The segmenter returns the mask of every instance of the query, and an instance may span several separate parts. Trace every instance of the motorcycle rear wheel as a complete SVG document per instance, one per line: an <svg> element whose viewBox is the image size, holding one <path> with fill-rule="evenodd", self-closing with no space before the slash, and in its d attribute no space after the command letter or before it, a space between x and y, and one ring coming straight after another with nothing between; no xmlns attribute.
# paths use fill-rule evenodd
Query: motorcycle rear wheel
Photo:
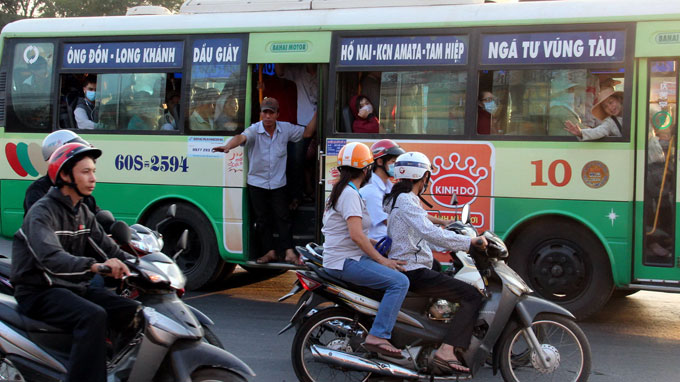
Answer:
<svg viewBox="0 0 680 382"><path fill-rule="evenodd" d="M208 367L210 368L203 368L196 371L191 375L191 381L194 382L247 382L247 380L240 376L234 373L224 369L216 368Z"/></svg>
<svg viewBox="0 0 680 382"><path fill-rule="evenodd" d="M299 380L305 382L326 382L355 381L362 382L369 379L371 372L356 371L322 362L314 359L309 349L311 345L317 345L348 353L361 352L362 348L360 346L368 332L367 328L360 320L356 319L354 314L344 309L335 307L321 310L311 317L302 325L296 334L292 346L292 358L294 370Z"/></svg>
<svg viewBox="0 0 680 382"><path fill-rule="evenodd" d="M542 381L547 380L563 382L584 382L588 380L591 368L591 351L589 343L585 335L578 325L571 319L563 316L552 314L540 314L535 317L532 328L537 338L552 360L551 365L547 368L540 364L536 354L531 350L519 326L507 334L502 341L500 359L500 368L504 380L513 382Z"/></svg>

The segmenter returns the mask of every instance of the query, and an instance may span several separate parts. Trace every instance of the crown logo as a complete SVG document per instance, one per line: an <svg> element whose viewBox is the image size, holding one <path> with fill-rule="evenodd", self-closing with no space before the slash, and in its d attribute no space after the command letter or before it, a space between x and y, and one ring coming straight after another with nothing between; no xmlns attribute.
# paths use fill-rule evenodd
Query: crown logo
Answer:
<svg viewBox="0 0 680 382"><path fill-rule="evenodd" d="M489 176L489 169L482 167L477 167L477 159L471 156L462 159L459 153L451 153L448 158L448 162L441 156L436 156L433 161L432 179L432 183L430 187L430 192L433 199L439 205L450 208L461 208L463 204L474 203L478 194L478 183ZM453 205L453 195L456 195L458 199L458 205Z"/></svg>

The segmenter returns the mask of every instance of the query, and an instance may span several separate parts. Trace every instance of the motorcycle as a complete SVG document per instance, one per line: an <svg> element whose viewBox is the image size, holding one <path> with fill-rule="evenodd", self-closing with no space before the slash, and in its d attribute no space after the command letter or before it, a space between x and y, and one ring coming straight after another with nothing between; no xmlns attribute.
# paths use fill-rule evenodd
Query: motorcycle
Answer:
<svg viewBox="0 0 680 382"><path fill-rule="evenodd" d="M184 275L171 258L160 252L154 252L140 258L126 261L131 274L123 279L123 284L139 293L137 300L143 304L141 322L131 340L122 341L110 354L107 364L107 382L187 381L207 381L242 382L255 375L247 365L231 353L202 341L204 329L190 308L182 302L176 292L185 285ZM56 381L65 379L71 342L71 334L44 323L27 317L18 312L16 300L8 295L0 295L0 380L23 381ZM131 244L130 229L123 221L116 221L111 227L112 237L121 244ZM181 252L186 246L186 235L177 242ZM103 265L102 272L111 271Z"/></svg>
<svg viewBox="0 0 680 382"><path fill-rule="evenodd" d="M161 253L164 244L162 236L158 230L164 223L175 216L176 207L173 203L168 209L165 219L159 222L154 231L140 224L134 224L129 227L131 240L127 243L123 244L123 249L130 253L140 257L155 253ZM210 344L222 348L224 346L212 330L214 323L209 317L196 308L188 304L184 304L189 308L199 321L203 327L204 331L204 340ZM11 260L0 254L0 293L10 295L14 295L14 289L10 281L11 265ZM111 227L116 221L110 211L104 210L100 210L96 215L97 220L107 234L111 234ZM117 288L118 294L133 299L137 298L139 292L123 284L123 288ZM180 299L184 293L184 287L175 290ZM179 250L173 257L173 261L182 253Z"/></svg>
<svg viewBox="0 0 680 382"><path fill-rule="evenodd" d="M339 380L366 381L373 375L415 380L450 380L471 379L489 362L495 376L499 369L505 381L550 380L583 382L588 380L591 368L591 352L588 340L571 313L556 304L532 295L532 291L519 275L506 264L508 252L504 242L494 233L488 231L483 233L488 242L487 250L471 249L470 253L462 252L451 253L452 265L446 273L475 287L485 298L474 326L472 340L468 349L458 354L458 358L470 369L470 373L442 375L433 362L434 355L448 329L448 322L456 314L457 302L422 296L409 292L402 305L390 341L403 351L400 359L366 351L361 346L375 316L382 296L381 292L343 282L329 275L322 267L323 248L313 243L297 248L309 270L297 270L297 279L291 291L278 300L283 301L304 290L289 324L281 330L279 335L293 327L297 329L291 348L293 367L299 380L307 382L329 382ZM462 209L462 218L445 228L459 234L475 237L478 233L469 221L469 205Z"/></svg>

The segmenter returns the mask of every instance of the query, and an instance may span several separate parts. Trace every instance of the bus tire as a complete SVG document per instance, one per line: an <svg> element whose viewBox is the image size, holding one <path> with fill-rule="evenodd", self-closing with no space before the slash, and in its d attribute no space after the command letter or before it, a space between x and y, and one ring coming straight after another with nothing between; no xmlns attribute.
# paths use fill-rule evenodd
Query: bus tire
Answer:
<svg viewBox="0 0 680 382"><path fill-rule="evenodd" d="M509 254L509 265L519 273L535 292L543 297L559 304L574 314L579 321L601 309L609 299L614 289L611 265L602 245L590 231L581 225L562 219L558 220L541 221L522 230L512 245Z"/></svg>
<svg viewBox="0 0 680 382"><path fill-rule="evenodd" d="M218 250L216 237L213 229L207 217L195 207L186 203L176 203L177 208L175 217L163 225L160 229L164 242L163 252L171 257L175 254L177 241L185 229L189 229L189 235L187 249L177 259L177 263L184 273L187 279L186 290L194 290L205 286L216 278L220 276L225 266L225 262L221 258ZM148 217L145 224L153 230L157 223L166 217L168 205L163 205L152 212Z"/></svg>

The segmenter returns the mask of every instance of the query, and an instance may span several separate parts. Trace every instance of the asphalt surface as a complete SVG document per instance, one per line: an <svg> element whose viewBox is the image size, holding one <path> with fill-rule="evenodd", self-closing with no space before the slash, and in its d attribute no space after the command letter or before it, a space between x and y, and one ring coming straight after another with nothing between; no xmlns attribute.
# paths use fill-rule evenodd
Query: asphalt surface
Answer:
<svg viewBox="0 0 680 382"><path fill-rule="evenodd" d="M589 339L593 354L593 370L589 380L596 382L642 381L680 381L680 294L671 294L652 292L639 292L625 298L612 299L602 311L580 324ZM291 271L272 277L256 277L238 267L233 276L213 289L188 292L184 300L200 309L215 321L214 331L222 341L226 349L245 361L258 375L252 381L281 382L297 381L290 359L290 348L294 334L293 329L279 336L278 331L285 326L293 313L297 297L278 304L277 299L289 291L295 279L295 274ZM474 381L502 381L500 375L494 376L488 367L475 377ZM0 254L10 253L11 242L0 239Z"/></svg>

